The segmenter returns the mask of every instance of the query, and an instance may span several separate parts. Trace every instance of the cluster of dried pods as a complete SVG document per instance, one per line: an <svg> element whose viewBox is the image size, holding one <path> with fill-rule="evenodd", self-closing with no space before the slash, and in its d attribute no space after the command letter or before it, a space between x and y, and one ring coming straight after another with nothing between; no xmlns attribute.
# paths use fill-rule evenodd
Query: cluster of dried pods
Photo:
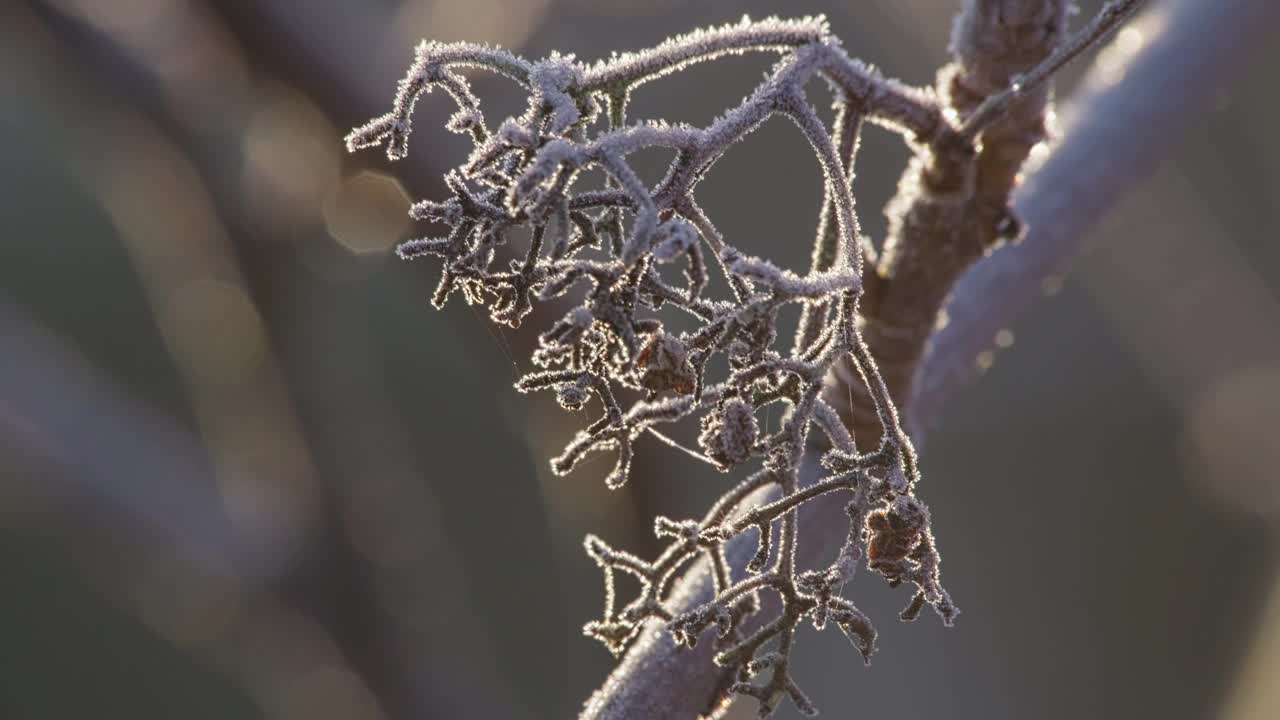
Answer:
<svg viewBox="0 0 1280 720"><path fill-rule="evenodd" d="M832 622L845 632L865 659L875 650L875 632L868 618L840 592L862 562L893 585L911 584L916 590L901 617L909 621L930 605L948 625L958 612L939 580L939 560L925 504L915 496L918 474L914 453L858 326L864 254L872 251L860 235L849 190L849 166L864 119L900 132L938 164L972 162L976 129L946 115L933 93L889 81L845 53L822 19L744 21L673 38L649 50L586 65L559 54L533 63L500 49L468 44L423 43L390 112L350 132L349 149L383 145L392 160L406 155L414 105L422 94L441 87L459 106L446 127L475 141L470 158L445 176L451 198L414 204L411 217L447 226L447 235L402 243L401 257L441 257L445 268L433 301L438 307L457 291L471 304L486 305L494 322L516 327L540 300L563 315L540 335L531 371L516 382L519 391L549 390L567 410L580 410L596 399L602 413L551 462L555 473L567 473L591 453L613 451L618 459L605 481L613 489L627 482L637 437L647 433L669 441L658 426L695 417L700 424L698 455L723 472L750 464L754 471L730 489L698 520L656 519L655 532L668 543L656 560L646 561L589 535L585 547L606 575L604 617L586 625L585 632L618 654L654 619L664 622L677 641L690 646L714 627L718 663L738 673L732 691L757 697L766 716L787 696L805 713L816 712L788 672L796 630L806 619L819 629ZM777 114L790 119L809 142L825 177L826 199L809 273L799 275L737 249L723 237L695 200L695 189L708 170L735 142ZM738 105L705 127L625 120L628 96L636 86L699 62L748 51L773 51L782 57L762 84ZM847 493L848 535L832 563L820 569L796 568L799 506L834 491ZM837 366L851 369L874 406L881 432L861 450L822 393ZM460 68L492 71L522 85L530 95L525 113L491 128ZM712 601L685 612L673 610L669 592L678 572L705 558L715 586ZM650 188L634 170L627 157L646 148L665 148L675 156L663 179ZM837 111L830 129L804 95L806 84L818 77L831 89ZM732 568L725 555L726 542L754 528L759 549L745 569ZM801 324L789 350L779 347L778 314L792 304L801 307ZM808 448L821 445L824 477L802 484L800 466ZM613 579L619 571L639 579L639 596L620 605ZM772 404L786 409L778 431L763 432L757 417ZM662 317L677 311L693 319L695 330L671 331ZM603 186L580 190L577 183L592 169L603 170ZM777 616L762 618L760 593L775 593ZM725 298L708 297L712 271L724 276ZM744 502L755 490L774 487L772 500L763 505ZM509 239L527 233L527 246L512 249Z"/></svg>

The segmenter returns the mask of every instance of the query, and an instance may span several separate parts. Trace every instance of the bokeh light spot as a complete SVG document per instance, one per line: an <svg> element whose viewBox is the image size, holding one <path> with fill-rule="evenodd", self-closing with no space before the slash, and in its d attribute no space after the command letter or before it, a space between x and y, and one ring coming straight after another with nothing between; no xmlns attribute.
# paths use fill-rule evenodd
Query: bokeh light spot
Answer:
<svg viewBox="0 0 1280 720"><path fill-rule="evenodd" d="M407 230L411 221L407 213L410 202L407 193L397 180L383 173L364 171L347 178L338 185L325 201L323 212L327 229L331 235L341 246L356 254L384 253L389 251Z"/></svg>

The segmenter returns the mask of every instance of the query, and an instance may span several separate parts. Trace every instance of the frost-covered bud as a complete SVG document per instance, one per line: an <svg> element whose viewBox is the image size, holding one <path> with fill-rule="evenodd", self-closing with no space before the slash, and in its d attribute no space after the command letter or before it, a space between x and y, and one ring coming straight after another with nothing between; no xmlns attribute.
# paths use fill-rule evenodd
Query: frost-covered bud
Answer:
<svg viewBox="0 0 1280 720"><path fill-rule="evenodd" d="M450 225L457 225L463 217L463 211L460 201L456 198L450 198L442 202L427 200L417 202L410 207L409 214L413 219L421 221L433 221L440 222Z"/></svg>
<svg viewBox="0 0 1280 720"><path fill-rule="evenodd" d="M551 135L559 135L582 119L582 115L577 103L569 90L581 81L581 70L573 64L573 58L569 56L554 56L534 64L529 73L529 82L535 92L531 101L539 104L552 115L548 130Z"/></svg>
<svg viewBox="0 0 1280 720"><path fill-rule="evenodd" d="M658 239L652 251L654 258L660 262L665 263L673 261L686 252L697 240L697 232L691 224L679 218L675 218L660 225L657 232Z"/></svg>
<svg viewBox="0 0 1280 720"><path fill-rule="evenodd" d="M705 416L702 420L702 430L698 438L699 444L704 451L716 464L718 469L726 472L734 466L748 460L757 437L759 429L752 406L740 399L732 398L723 403L717 410Z"/></svg>
<svg viewBox="0 0 1280 720"><path fill-rule="evenodd" d="M536 146L537 140L535 136L529 129L512 119L509 118L502 123L497 132L497 140L506 145L525 148L532 148Z"/></svg>
<svg viewBox="0 0 1280 720"><path fill-rule="evenodd" d="M734 618L730 609L716 603L711 603L696 608L677 616L669 623L668 627L676 643L689 648L695 648L702 632L714 625L717 629L717 635L723 639L733 630Z"/></svg>
<svg viewBox="0 0 1280 720"><path fill-rule="evenodd" d="M648 390L654 393L670 390L681 395L691 394L696 387L697 374L688 357L688 351L684 343L675 336L661 331L651 334L637 354L636 361L639 377L639 383Z"/></svg>
<svg viewBox="0 0 1280 720"><path fill-rule="evenodd" d="M883 573L887 571L892 573L920 543L922 533L929 521L928 511L921 502L910 496L899 496L893 501L888 509L875 512L867 517L867 526L870 531L870 540L867 554L869 567Z"/></svg>
<svg viewBox="0 0 1280 720"><path fill-rule="evenodd" d="M861 654L866 664L870 664L871 657L876 651L877 632L867 616L851 604L836 597L829 610L829 614Z"/></svg>
<svg viewBox="0 0 1280 720"><path fill-rule="evenodd" d="M452 132L460 134L467 134L478 128L483 128L483 117L479 110L475 109L460 109L451 116L446 124L446 129Z"/></svg>
<svg viewBox="0 0 1280 720"><path fill-rule="evenodd" d="M556 398L559 405L566 410L573 411L580 410L586 403L590 397L590 393L588 389L577 383L567 383L558 387L556 393Z"/></svg>

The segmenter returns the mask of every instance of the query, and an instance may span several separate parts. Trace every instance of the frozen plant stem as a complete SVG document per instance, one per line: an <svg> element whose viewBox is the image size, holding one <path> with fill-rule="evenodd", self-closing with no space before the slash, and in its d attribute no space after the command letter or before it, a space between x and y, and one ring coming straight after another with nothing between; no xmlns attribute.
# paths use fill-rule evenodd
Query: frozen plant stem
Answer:
<svg viewBox="0 0 1280 720"><path fill-rule="evenodd" d="M1044 137L1048 76L1124 16L1109 9L1076 40L1065 43L1065 1L972 0L963 6L952 42L958 59L940 73L940 93L887 80L846 54L821 18L743 22L674 38L650 50L588 65L561 54L531 62L502 50L467 44L423 43L390 112L350 132L349 149L382 146L393 161L407 154L414 106L421 93L443 88L459 107L446 126L473 139L474 150L462 166L445 175L452 198L416 203L410 214L449 229L445 236L407 241L398 248L402 258L438 257L445 266L432 302L439 306L454 294L488 307L493 321L517 327L538 303L563 298L572 306L540 336L531 371L515 383L520 392L548 390L570 411L598 403L600 417L573 438L551 466L562 475L593 453L612 451L617 461L604 482L614 488L626 483L638 440L664 424L698 419L700 457L723 472L754 468L698 519L655 519L655 533L668 544L651 562L588 537L585 548L605 573L605 612L584 631L627 659L583 713L592 717L685 717L713 711L726 691L756 698L763 718L787 698L805 715L817 712L789 671L795 635L802 622L840 627L865 660L876 650L871 620L841 593L861 562L890 583L915 588L901 618L912 621L928 606L948 625L958 612L944 588L928 509L916 494L919 468L893 399L904 397L939 308L959 273L1002 240L1019 236L1007 199L1030 148ZM810 270L802 276L744 253L720 233L695 200L698 182L732 145L776 114L790 119L810 145L825 178L826 196ZM755 92L707 126L626 121L626 102L632 88L697 63L748 51L775 52L782 57ZM880 254L860 232L849 182L860 131L868 121L903 135L918 149L890 211L891 231ZM695 693L635 693L657 668L649 661L654 641L695 649L710 629L714 654L696 673L711 682ZM491 128L460 69L483 69L512 79L530 95L526 112ZM848 529L833 561L818 561L824 538L801 535L809 507L830 507L837 497ZM628 156L647 148L664 148L675 156L664 177L651 188L633 171ZM837 110L831 130L805 96L805 86L817 78L831 90ZM776 317L788 304L802 307L802 325L788 352L777 341ZM709 251L732 292L728 299L707 295ZM785 411L780 430L762 433L757 416L775 403ZM613 586L618 572L639 580L639 595L623 604ZM662 319L675 311L693 317L696 330L669 332ZM605 172L604 187L577 188L579 177L594 167ZM531 240L521 251L510 247L506 234L515 227L529 228ZM854 410L842 420L846 392L855 390ZM707 372L717 355L727 361L727 373ZM642 631L665 626L660 642Z"/></svg>

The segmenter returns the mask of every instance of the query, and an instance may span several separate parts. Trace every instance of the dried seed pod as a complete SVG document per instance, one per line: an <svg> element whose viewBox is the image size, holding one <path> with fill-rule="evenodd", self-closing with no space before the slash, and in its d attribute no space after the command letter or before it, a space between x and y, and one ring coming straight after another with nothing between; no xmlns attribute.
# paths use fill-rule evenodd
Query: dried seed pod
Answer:
<svg viewBox="0 0 1280 720"><path fill-rule="evenodd" d="M653 394L669 390L681 395L687 395L693 393L697 380L697 373L690 361L688 349L678 337L661 331L650 335L641 347L636 359L639 384Z"/></svg>
<svg viewBox="0 0 1280 720"><path fill-rule="evenodd" d="M582 409L590 397L590 393L587 388L576 382L564 384L558 387L556 393L556 398L559 405L566 410L575 411Z"/></svg>
<svg viewBox="0 0 1280 720"><path fill-rule="evenodd" d="M707 455L713 460L721 471L727 471L735 465L745 462L750 456L759 432L758 424L752 407L744 401L735 397L727 400L715 411L705 416L702 421L702 430L699 436L699 444Z"/></svg>
<svg viewBox="0 0 1280 720"><path fill-rule="evenodd" d="M928 513L922 503L910 496L898 496L889 507L870 514L867 519L867 526L870 532L870 538L867 555L869 567L887 576L899 574L899 568L920 543L923 532L928 523Z"/></svg>

